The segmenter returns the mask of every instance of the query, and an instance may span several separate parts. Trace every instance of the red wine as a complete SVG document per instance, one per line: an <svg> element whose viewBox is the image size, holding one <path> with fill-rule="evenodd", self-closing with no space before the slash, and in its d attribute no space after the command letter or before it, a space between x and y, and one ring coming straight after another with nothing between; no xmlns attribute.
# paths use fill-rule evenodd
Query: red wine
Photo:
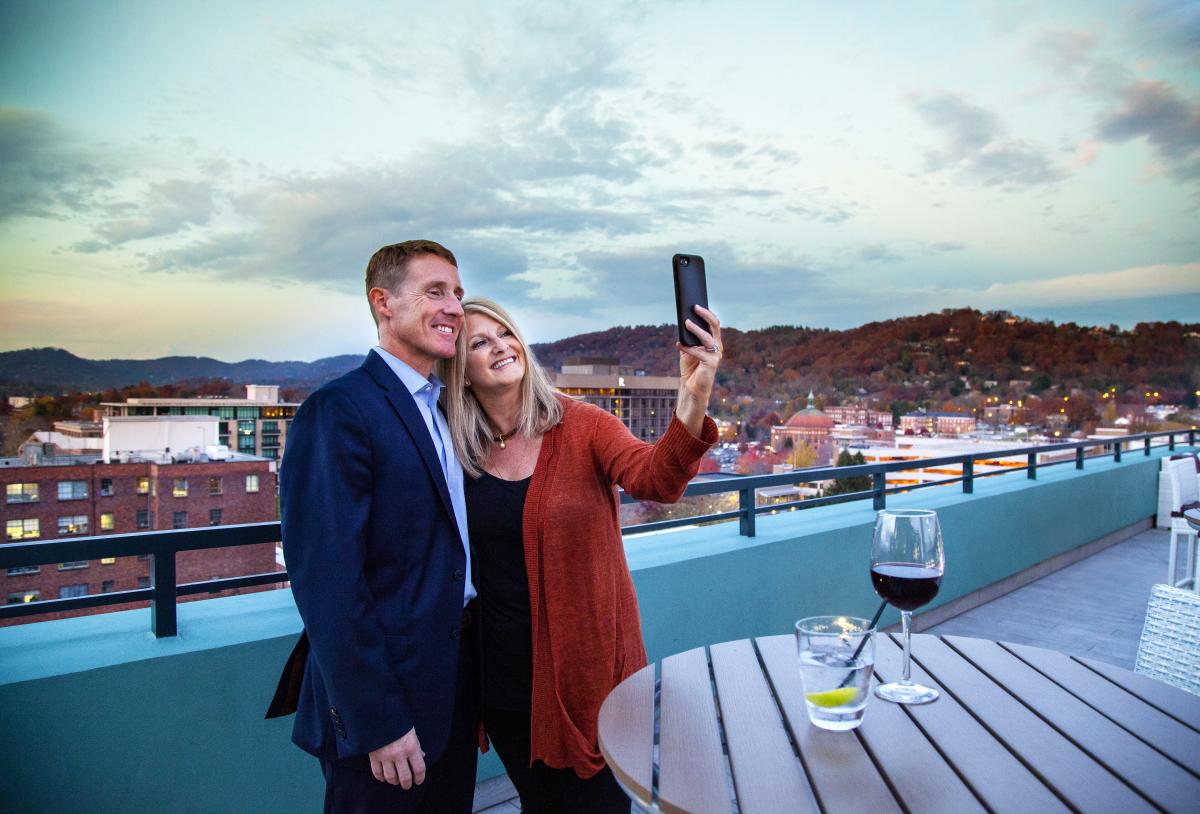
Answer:
<svg viewBox="0 0 1200 814"><path fill-rule="evenodd" d="M898 609L910 611L929 603L937 595L942 579L942 571L922 565L907 563L877 563L870 569L874 589L879 596Z"/></svg>

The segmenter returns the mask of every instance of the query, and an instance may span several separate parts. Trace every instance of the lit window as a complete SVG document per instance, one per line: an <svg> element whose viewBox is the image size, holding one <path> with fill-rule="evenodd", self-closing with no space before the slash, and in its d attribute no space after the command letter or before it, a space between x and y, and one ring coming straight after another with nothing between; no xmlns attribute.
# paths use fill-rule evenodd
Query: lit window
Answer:
<svg viewBox="0 0 1200 814"><path fill-rule="evenodd" d="M100 560L101 565L113 565L116 561L116 557L105 557Z"/></svg>
<svg viewBox="0 0 1200 814"><path fill-rule="evenodd" d="M99 519L99 526L102 531L111 531L115 528L114 513L101 513Z"/></svg>
<svg viewBox="0 0 1200 814"><path fill-rule="evenodd" d="M30 574L35 574L40 572L40 566L36 565L27 565L25 566L10 567L7 571L9 577Z"/></svg>
<svg viewBox="0 0 1200 814"><path fill-rule="evenodd" d="M62 501L86 499L88 497L87 482L80 480L74 481L60 481L57 486L57 490L58 500Z"/></svg>
<svg viewBox="0 0 1200 814"><path fill-rule="evenodd" d="M188 484L186 478L175 478L173 484L173 489L172 493L173 497L188 497Z"/></svg>
<svg viewBox="0 0 1200 814"><path fill-rule="evenodd" d="M6 540L12 540L35 539L40 536L40 524L37 518L30 519L6 520Z"/></svg>
<svg viewBox="0 0 1200 814"><path fill-rule="evenodd" d="M87 568L90 563L86 560L82 561L73 561L60 563L58 566L58 571L73 570Z"/></svg>
<svg viewBox="0 0 1200 814"><path fill-rule="evenodd" d="M259 493L259 476L256 474L249 474L245 476L245 491L248 493Z"/></svg>
<svg viewBox="0 0 1200 814"><path fill-rule="evenodd" d="M87 515L75 515L77 516L62 517L58 518L57 528L59 536L87 534L88 530L88 519Z"/></svg>
<svg viewBox="0 0 1200 814"><path fill-rule="evenodd" d="M36 483L14 483L6 485L6 502L9 504L38 502L39 498L39 485Z"/></svg>
<svg viewBox="0 0 1200 814"><path fill-rule="evenodd" d="M210 477L208 481L210 495L221 495L223 490L222 477Z"/></svg>
<svg viewBox="0 0 1200 814"><path fill-rule="evenodd" d="M222 521L222 509L218 508L210 509L209 514L209 524L214 526L216 525L220 525Z"/></svg>
<svg viewBox="0 0 1200 814"><path fill-rule="evenodd" d="M21 604L38 601L40 597L40 591L36 590L25 590L27 591L12 592L8 593L6 603L10 605L15 604Z"/></svg>
<svg viewBox="0 0 1200 814"><path fill-rule="evenodd" d="M82 597L88 595L88 583L77 584L61 586L58 590L58 594L59 598L65 598Z"/></svg>
<svg viewBox="0 0 1200 814"><path fill-rule="evenodd" d="M136 490L138 495L145 495L150 493L150 484L151 482L149 477L139 477L137 480L137 486Z"/></svg>
<svg viewBox="0 0 1200 814"><path fill-rule="evenodd" d="M104 497L113 495L113 481L109 478L102 478L100 481L99 492L100 496Z"/></svg>
<svg viewBox="0 0 1200 814"><path fill-rule="evenodd" d="M149 511L144 509L139 509L136 513L136 529L145 529L149 528Z"/></svg>
<svg viewBox="0 0 1200 814"><path fill-rule="evenodd" d="M187 512L185 511L173 513L173 528L178 529L187 528Z"/></svg>

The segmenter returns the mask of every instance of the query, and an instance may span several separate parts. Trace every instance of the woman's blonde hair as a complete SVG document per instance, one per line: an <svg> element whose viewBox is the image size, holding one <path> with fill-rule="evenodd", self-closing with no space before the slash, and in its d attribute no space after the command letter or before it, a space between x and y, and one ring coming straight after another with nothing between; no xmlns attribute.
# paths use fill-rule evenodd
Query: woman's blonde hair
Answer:
<svg viewBox="0 0 1200 814"><path fill-rule="evenodd" d="M492 428L480 404L465 382L467 346L468 340L465 323L457 338L455 357L438 362L438 375L445 383L445 409L456 453L466 473L473 478L482 475L481 463L495 443ZM525 374L521 383L521 404L518 423L512 432L533 435L544 433L562 420L562 408L556 391L508 312L492 300L481 297L468 297L461 302L465 315L480 314L489 317L505 327L522 346L525 362Z"/></svg>

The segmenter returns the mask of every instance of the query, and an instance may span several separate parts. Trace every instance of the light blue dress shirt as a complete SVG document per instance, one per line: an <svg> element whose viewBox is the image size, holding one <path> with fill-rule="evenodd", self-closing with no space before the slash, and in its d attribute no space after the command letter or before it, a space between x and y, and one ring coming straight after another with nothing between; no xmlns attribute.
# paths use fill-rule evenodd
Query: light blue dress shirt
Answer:
<svg viewBox="0 0 1200 814"><path fill-rule="evenodd" d="M413 397L425 422L442 467L466 557L464 597L464 606L477 594L471 578L471 556L470 552L462 468L457 459L446 419L437 407L437 401L444 386L442 382L433 374L427 379L401 360L377 345L373 349L383 359Z"/></svg>

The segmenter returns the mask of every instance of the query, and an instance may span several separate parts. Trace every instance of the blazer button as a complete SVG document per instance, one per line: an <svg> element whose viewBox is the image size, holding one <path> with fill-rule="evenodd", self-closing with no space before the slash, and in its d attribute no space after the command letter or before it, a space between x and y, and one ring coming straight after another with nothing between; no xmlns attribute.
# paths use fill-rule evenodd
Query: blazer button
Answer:
<svg viewBox="0 0 1200 814"><path fill-rule="evenodd" d="M464 578L465 573L463 569L456 569L453 573L453 578L456 580L460 580Z"/></svg>
<svg viewBox="0 0 1200 814"><path fill-rule="evenodd" d="M457 627L453 627L450 633L450 637L452 640L456 640L460 638L460 629Z"/></svg>

